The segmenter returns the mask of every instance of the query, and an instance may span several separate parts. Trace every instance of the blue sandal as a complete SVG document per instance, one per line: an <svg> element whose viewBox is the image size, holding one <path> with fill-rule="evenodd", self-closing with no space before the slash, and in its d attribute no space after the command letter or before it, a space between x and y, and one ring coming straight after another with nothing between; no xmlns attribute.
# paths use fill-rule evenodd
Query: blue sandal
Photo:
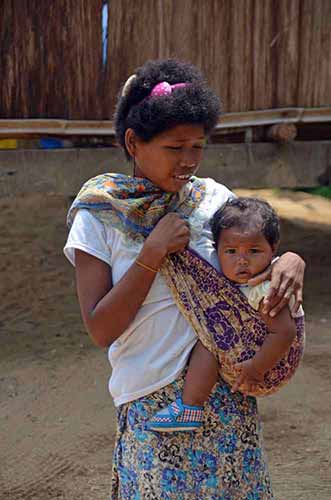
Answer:
<svg viewBox="0 0 331 500"><path fill-rule="evenodd" d="M181 398L178 399L165 408L156 413L147 424L147 430L162 432L187 431L191 431L196 430L203 425L203 406L196 406L184 405Z"/></svg>

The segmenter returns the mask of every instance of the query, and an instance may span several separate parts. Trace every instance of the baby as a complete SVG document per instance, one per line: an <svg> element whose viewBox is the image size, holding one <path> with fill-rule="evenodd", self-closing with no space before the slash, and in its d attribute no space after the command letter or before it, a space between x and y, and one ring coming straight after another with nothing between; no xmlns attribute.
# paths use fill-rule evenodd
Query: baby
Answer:
<svg viewBox="0 0 331 500"><path fill-rule="evenodd" d="M275 317L263 313L263 300L269 291L270 282L266 281L254 287L247 285L248 280L261 273L271 264L279 245L279 218L270 205L262 200L250 198L236 198L230 200L216 212L211 221L211 226L220 266L225 277L239 288L253 308L258 310L268 329L269 334L265 338L261 347L251 358L235 365L237 379L232 388L233 392L240 390L243 394L254 393L255 388L264 381L265 374L274 367L288 351L296 336L296 324L294 318L304 316L301 306L298 312L294 310L294 297ZM203 423L203 407L219 377L219 368L217 359L198 341L192 352L187 370L182 397L154 415L147 425L148 429L160 432L189 431L198 429Z"/></svg>

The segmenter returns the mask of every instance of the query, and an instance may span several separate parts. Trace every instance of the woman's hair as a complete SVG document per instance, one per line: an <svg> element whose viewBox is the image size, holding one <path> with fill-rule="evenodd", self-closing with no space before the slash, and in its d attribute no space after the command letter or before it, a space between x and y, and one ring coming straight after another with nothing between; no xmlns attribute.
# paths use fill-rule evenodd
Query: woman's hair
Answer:
<svg viewBox="0 0 331 500"><path fill-rule="evenodd" d="M217 249L220 236L223 229L228 229L236 226L244 231L249 231L253 230L261 232L267 241L272 247L279 242L280 236L280 226L279 217L269 203L263 200L257 198L240 197L229 199L213 216L211 222L211 228L215 245Z"/></svg>
<svg viewBox="0 0 331 500"><path fill-rule="evenodd" d="M147 62L141 67L136 70L135 74L122 89L118 99L114 118L116 137L119 144L123 147L127 157L130 157L125 145L125 133L128 128L132 128L137 136L147 142L160 133L180 124L198 124L203 126L207 135L216 125L220 114L220 100L208 86L199 70L193 65L173 59L165 60L152 60ZM148 97L155 86L162 82L166 82L172 85L178 83L187 83L188 85L174 89L170 95Z"/></svg>

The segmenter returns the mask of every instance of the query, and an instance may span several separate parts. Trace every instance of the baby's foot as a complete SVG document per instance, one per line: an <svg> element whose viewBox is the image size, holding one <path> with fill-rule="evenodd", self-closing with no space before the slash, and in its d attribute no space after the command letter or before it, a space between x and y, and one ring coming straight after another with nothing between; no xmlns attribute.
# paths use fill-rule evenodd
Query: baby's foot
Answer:
<svg viewBox="0 0 331 500"><path fill-rule="evenodd" d="M203 406L192 406L183 404L182 399L178 398L175 402L172 403L165 408L156 413L147 424L147 429L160 432L184 431L184 432L196 430L203 425Z"/></svg>

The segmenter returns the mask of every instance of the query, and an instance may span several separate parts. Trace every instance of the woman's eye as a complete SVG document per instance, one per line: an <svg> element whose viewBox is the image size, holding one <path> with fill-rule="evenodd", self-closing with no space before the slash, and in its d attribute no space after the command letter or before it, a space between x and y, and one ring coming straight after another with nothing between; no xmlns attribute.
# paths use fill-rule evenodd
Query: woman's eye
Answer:
<svg viewBox="0 0 331 500"><path fill-rule="evenodd" d="M182 146L165 146L166 149L175 150L175 151L177 150L181 150L182 148ZM199 150L205 149L203 145L194 145L196 146L192 146L192 149Z"/></svg>

